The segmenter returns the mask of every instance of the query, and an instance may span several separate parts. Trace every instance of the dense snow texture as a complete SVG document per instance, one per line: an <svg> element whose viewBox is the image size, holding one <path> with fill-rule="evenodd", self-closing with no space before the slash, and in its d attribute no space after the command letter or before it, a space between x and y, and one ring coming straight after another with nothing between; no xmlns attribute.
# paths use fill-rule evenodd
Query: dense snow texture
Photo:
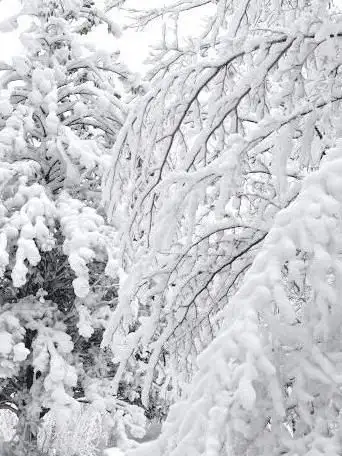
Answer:
<svg viewBox="0 0 342 456"><path fill-rule="evenodd" d="M199 372L195 377L187 399L172 407L160 438L129 453L130 456L205 455L215 456L232 454L257 455L263 454L336 455L340 454L340 394L337 388L342 381L341 348L341 314L339 302L341 282L342 150L342 139L338 139L336 147L327 153L327 160L320 170L307 178L296 201L277 215L275 222L242 285L226 309L224 328L198 359ZM290 280L296 280L298 290L305 292L307 302L301 303L288 293ZM288 265L288 274L284 274L284 264Z"/></svg>
<svg viewBox="0 0 342 456"><path fill-rule="evenodd" d="M17 455L35 454L92 456L108 444L125 445L127 429L134 436L142 437L146 420L142 408L113 396L111 388L114 367L110 353L100 350L102 336L116 299L117 273L115 261L117 247L115 230L107 223L101 203L101 189L103 173L109 167L111 148L126 116L128 106L120 99L130 87L130 77L125 67L118 60L118 56L96 51L81 38L93 28L104 22L115 35L120 30L94 7L93 2L86 0L30 0L22 2L22 8L16 19L11 19L15 26L23 17L28 25L20 36L26 54L13 58L10 65L1 64L0 89L0 409L4 402L18 409L18 432L13 442ZM120 398L127 399L129 392ZM83 411L83 403L89 408Z"/></svg>
<svg viewBox="0 0 342 456"><path fill-rule="evenodd" d="M94 26L104 23L115 36L121 32L90 0L24 0L22 12L6 26L15 28L21 15L32 17L31 26L20 36L27 52L9 64L1 64L0 121L0 391L0 404L18 413L18 433L12 443L20 456L40 451L47 456L95 456L106 446L115 447L106 454L133 456L336 456L341 454L342 364L340 297L342 293L342 176L341 81L342 25L340 12L324 0L285 2L208 0L172 1L161 9L131 11L140 27L165 18L163 33L152 54L150 72L139 86L116 56L97 51L81 40ZM192 14L206 10L206 19L199 34L187 40L178 35L182 16ZM160 435L154 441L142 443L148 417L164 418L168 403L174 401Z"/></svg>
<svg viewBox="0 0 342 456"><path fill-rule="evenodd" d="M132 107L114 145L112 167L106 176L104 195L108 214L120 234L120 278L119 301L104 336L103 345L111 348L120 364L114 381L117 392L127 365L141 353L147 353L140 381L143 405L149 405L154 390L180 392L184 399L172 407L160 438L127 454L165 456L286 454L294 456L340 453L341 367L340 332L341 172L341 93L340 63L342 26L340 14L327 2L266 3L257 1L237 2L216 1L203 34L185 43L178 40L177 18L186 10L203 7L204 2L174 2L159 12L176 25L165 30L150 75L150 88ZM145 24L156 19L158 10L142 13Z"/></svg>
<svg viewBox="0 0 342 456"><path fill-rule="evenodd" d="M305 175L318 167L326 149L334 144L339 125L338 107L341 97L340 86L332 72L340 42L325 35L323 16L337 31L339 19L322 4L285 10L275 5L270 17L268 5L252 1L242 6L219 1L207 23L206 34L183 46L177 43L177 28L160 44L150 76L150 89L133 105L113 147L113 162L105 178L104 198L109 216L119 233L120 247L118 262L120 275L119 302L104 337L104 346L110 347L123 366L139 352L149 353L142 386L144 404L148 403L153 379L158 378L158 384L172 382L174 392L188 382L196 368L196 358L217 334L222 322L221 312L238 290L278 212L296 198ZM176 3L162 11L169 17L191 7ZM117 371L116 387L119 383L125 367Z"/></svg>

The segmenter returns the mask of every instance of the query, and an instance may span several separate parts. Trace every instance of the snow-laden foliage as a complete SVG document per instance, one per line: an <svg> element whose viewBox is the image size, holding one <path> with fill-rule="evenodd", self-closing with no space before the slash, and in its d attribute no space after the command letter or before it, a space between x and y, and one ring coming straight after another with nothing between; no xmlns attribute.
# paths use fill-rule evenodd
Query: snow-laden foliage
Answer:
<svg viewBox="0 0 342 456"><path fill-rule="evenodd" d="M110 162L110 149L126 117L127 109L119 92L129 88L131 78L115 53L111 55L95 50L83 36L100 23L106 23L110 32L118 36L119 28L96 9L91 0L24 0L20 14L1 25L18 25L23 17L29 25L20 35L24 51L9 64L0 64L0 362L0 407L10 404L19 414L18 434L11 444L15 455L38 454L37 437L44 416L54 417L53 430L43 426L45 438L38 439L43 454L88 456L97 454L112 428L94 415L93 428L104 437L97 442L88 432L88 439L81 438L87 431L83 414L77 429L69 423L81 414L79 400L96 406L103 414L113 415L110 423L124 435L125 428L141 437L144 417L142 411L119 401L112 395L111 380L115 371L111 354L99 348L111 310L116 304L116 232L106 221L101 204L101 186L103 174ZM65 442L66 422L75 430L75 439ZM120 397L128 399L123 391Z"/></svg>
<svg viewBox="0 0 342 456"><path fill-rule="evenodd" d="M174 406L170 413L162 435L157 441L129 454L136 455L238 455L282 454L291 455L338 455L341 451L341 395L342 373L341 327L342 319L340 304L342 277L341 249L342 217L342 140L340 137L335 148L329 151L321 169L307 177L298 198L288 207L277 214L275 222L242 285L225 311L225 324L223 330L198 359L199 372L195 378L187 400Z"/></svg>
<svg viewBox="0 0 342 456"><path fill-rule="evenodd" d="M147 405L152 384L164 394L170 382L182 387L196 369L195 359L209 344L209 349L198 362L202 372L193 385L189 401L179 412L173 411L164 434L170 448L160 454L184 455L265 454L286 448L289 454L307 454L285 444L294 432L299 445L325 445L315 440L326 424L328 440L331 432L328 415L341 409L332 399L339 396L339 377L320 365L335 364L325 340L335 340L339 324L337 303L339 280L334 260L327 260L338 253L338 237L340 212L337 174L331 174L340 162L331 162L321 173L308 180L300 198L303 179L319 168L328 148L333 147L341 131L341 75L342 25L340 12L324 1L272 2L219 0L215 2L197 0L193 2L177 2L160 10L144 13L143 23L165 16L176 26L166 28L150 74L149 89L131 110L113 148L113 165L106 178L104 197L109 215L120 233L119 300L104 337L104 345L111 347L119 364L114 387L118 385L125 368L139 351L146 353L145 364L140 367L143 402ZM202 35L187 41L178 36L177 20L183 13L207 8L207 21ZM278 212L293 203L293 221L285 211L291 235L266 238ZM237 323L210 345L222 324L225 307ZM171 438L167 430L176 414L183 424ZM267 261L254 258L264 243ZM253 271L242 290L241 286L250 267ZM220 391L224 383L227 393Z"/></svg>

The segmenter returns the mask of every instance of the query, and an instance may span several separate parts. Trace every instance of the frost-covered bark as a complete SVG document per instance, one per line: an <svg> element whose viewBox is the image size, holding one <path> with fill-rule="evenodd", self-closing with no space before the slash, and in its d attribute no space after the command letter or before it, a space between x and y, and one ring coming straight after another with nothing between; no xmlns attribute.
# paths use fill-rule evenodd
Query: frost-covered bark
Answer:
<svg viewBox="0 0 342 456"><path fill-rule="evenodd" d="M11 65L1 64L0 123L0 406L10 406L19 414L18 438L13 442L15 454L37 454L37 434L43 454L71 455L93 456L94 446L99 445L98 434L115 427L118 441L123 438L125 427L141 436L144 417L140 408L119 403L112 395L110 380L115 371L110 355L99 348L112 307L116 306L116 273L113 267L116 245L116 232L106 222L101 205L101 184L104 171L110 163L110 149L126 117L127 108L119 94L130 78L124 66L118 62L117 55L108 55L85 44L81 37L103 21L111 33L118 34L120 29L95 8L92 1L30 0L23 2L22 11L7 24L16 27L19 17L28 16L32 25L20 36L26 54L13 58ZM91 403L95 409L95 434L74 426L83 422L81 402ZM38 431L43 418L54 425ZM72 441L66 437L65 425L74 430ZM103 429L96 426L104 415Z"/></svg>
<svg viewBox="0 0 342 456"><path fill-rule="evenodd" d="M340 13L324 2L228 2L223 0L212 2L177 2L162 10L144 14L143 23L168 14L174 19L186 11L210 7L211 15L201 36L189 42L179 39L176 27L166 29L150 75L150 88L130 113L113 148L113 165L106 178L105 195L109 215L120 231L121 253L119 302L104 337L104 344L110 346L121 364L116 376L116 383L137 350L146 350L147 356L142 383L144 403L148 403L151 384L166 385L170 380L181 386L193 374L197 354L209 347L198 361L200 372L190 389L188 402L173 411L160 441L163 455L276 454L307 454L311 446L322 445L322 453L333 454L338 434L333 432L334 413L339 414L339 374L329 370L339 356L338 344L330 351L340 323L338 313L340 208L338 172L340 161L332 161L301 186L305 177L317 170L340 134L342 23ZM267 236L276 219L286 227L286 237L282 230ZM215 339L226 315L228 329ZM261 247L265 255L255 257Z"/></svg>

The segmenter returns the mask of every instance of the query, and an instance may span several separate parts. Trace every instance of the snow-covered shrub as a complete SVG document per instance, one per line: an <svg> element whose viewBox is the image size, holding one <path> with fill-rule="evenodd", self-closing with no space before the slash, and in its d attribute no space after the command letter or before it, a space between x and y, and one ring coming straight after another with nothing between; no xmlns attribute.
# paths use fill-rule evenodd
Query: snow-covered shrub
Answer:
<svg viewBox="0 0 342 456"><path fill-rule="evenodd" d="M0 411L0 430L1 434L0 441L5 442L11 441L15 434L15 430L17 423L18 419L17 415L15 411L10 409L10 407L6 408L3 404L3 408Z"/></svg>
<svg viewBox="0 0 342 456"><path fill-rule="evenodd" d="M42 426L38 435L38 446L44 455L51 456L57 455L64 456L68 456L75 453L79 456L91 456L102 455L102 449L111 444L127 449L130 446L126 436L126 428L137 437L142 435L145 431L145 417L142 409L137 407L131 406L121 402L112 401L112 404L105 404L99 400L90 405L86 404L78 403L75 409L67 411L56 408L49 411L44 417ZM111 408L113 413L108 412Z"/></svg>

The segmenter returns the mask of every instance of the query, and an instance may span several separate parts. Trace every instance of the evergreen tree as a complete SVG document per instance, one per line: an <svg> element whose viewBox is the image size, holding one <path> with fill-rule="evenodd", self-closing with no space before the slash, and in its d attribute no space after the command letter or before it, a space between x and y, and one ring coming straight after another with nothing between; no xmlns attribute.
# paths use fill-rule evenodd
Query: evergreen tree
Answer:
<svg viewBox="0 0 342 456"><path fill-rule="evenodd" d="M30 17L30 27L20 35L25 54L13 58L11 65L1 64L0 124L0 407L12 408L19 417L17 437L11 442L9 451L19 455L38 454L37 444L44 454L93 456L101 447L110 433L116 433L117 442L125 438L125 428L129 428L131 433L141 435L144 422L143 411L129 402L123 390L121 401L111 393L111 382L115 369L110 354L99 348L111 310L116 306L116 274L115 267L116 232L106 221L101 204L101 184L104 171L110 163L110 150L126 117L127 109L120 96L134 81L116 54L110 55L84 43L83 37L101 22L107 24L109 32L115 35L120 33L119 27L107 19L90 0L25 0L18 16L12 17L9 24L16 27L21 17ZM91 404L86 410L83 402Z"/></svg>

